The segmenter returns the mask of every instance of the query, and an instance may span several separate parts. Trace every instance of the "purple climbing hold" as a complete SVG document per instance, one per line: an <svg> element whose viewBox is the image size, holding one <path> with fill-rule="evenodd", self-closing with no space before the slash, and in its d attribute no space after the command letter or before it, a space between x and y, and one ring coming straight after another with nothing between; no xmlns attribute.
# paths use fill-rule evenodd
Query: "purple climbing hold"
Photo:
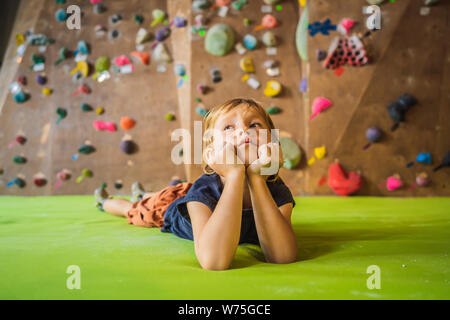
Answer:
<svg viewBox="0 0 450 320"><path fill-rule="evenodd" d="M160 28L156 33L156 39L158 42L162 42L163 41L169 37L171 32L170 28L166 27L162 27L164 28Z"/></svg>

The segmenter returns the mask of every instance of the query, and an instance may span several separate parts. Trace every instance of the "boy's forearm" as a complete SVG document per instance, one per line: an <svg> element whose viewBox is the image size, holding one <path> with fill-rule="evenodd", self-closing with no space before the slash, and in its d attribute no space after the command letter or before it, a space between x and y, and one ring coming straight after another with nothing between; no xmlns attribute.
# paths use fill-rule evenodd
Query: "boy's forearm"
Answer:
<svg viewBox="0 0 450 320"><path fill-rule="evenodd" d="M224 189L213 213L204 227L200 236L199 243L199 251L204 261L209 261L208 265L214 265L221 269L226 268L230 265L239 243L241 226L242 214L243 188L244 188L245 174L237 174L228 177L224 185Z"/></svg>
<svg viewBox="0 0 450 320"><path fill-rule="evenodd" d="M268 262L279 263L285 263L296 259L298 249L294 231L290 225L283 216L272 197L264 179L260 176L249 176L248 181L254 215L255 222L260 242L261 248Z"/></svg>

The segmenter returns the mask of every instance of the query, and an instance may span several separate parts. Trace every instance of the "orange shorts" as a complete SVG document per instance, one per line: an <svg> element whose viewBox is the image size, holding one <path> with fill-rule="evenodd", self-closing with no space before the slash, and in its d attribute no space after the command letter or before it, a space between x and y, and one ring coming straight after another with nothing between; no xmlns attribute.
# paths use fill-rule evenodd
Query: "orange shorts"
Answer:
<svg viewBox="0 0 450 320"><path fill-rule="evenodd" d="M186 195L193 183L184 182L186 183L180 183L174 186L168 186L149 198L143 199L133 203L131 208L127 213L126 217L129 224L145 227L155 227L162 228L164 224L164 214L171 203L182 196Z"/></svg>

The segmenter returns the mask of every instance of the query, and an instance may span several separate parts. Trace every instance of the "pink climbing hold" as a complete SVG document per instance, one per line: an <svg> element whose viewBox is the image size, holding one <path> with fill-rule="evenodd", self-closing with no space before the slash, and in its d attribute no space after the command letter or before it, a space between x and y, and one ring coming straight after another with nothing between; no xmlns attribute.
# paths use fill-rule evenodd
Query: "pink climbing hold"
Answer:
<svg viewBox="0 0 450 320"><path fill-rule="evenodd" d="M126 65L131 64L131 63L130 59L126 56L124 55L120 55L122 56L119 56L114 59L114 63L119 67Z"/></svg>
<svg viewBox="0 0 450 320"><path fill-rule="evenodd" d="M104 130L111 131L109 132L114 132L116 131L116 127L115 123L111 122L96 120L98 121L94 121L93 126L94 124L95 129L100 130L98 131Z"/></svg>
<svg viewBox="0 0 450 320"><path fill-rule="evenodd" d="M95 4L101 2L101 0L90 0L91 4Z"/></svg>
<svg viewBox="0 0 450 320"><path fill-rule="evenodd" d="M91 90L90 89L87 85L83 84L81 84L79 88L75 91L73 92L73 96L77 96L77 95L82 93L85 94L90 94Z"/></svg>
<svg viewBox="0 0 450 320"><path fill-rule="evenodd" d="M351 28L355 25L355 21L351 19L345 18L343 19L342 19L338 26L338 30L341 34L345 35L349 35L350 33Z"/></svg>
<svg viewBox="0 0 450 320"><path fill-rule="evenodd" d="M386 182L386 186L389 191L392 191L397 189L403 186L403 181L397 176L392 176L388 178Z"/></svg>
<svg viewBox="0 0 450 320"><path fill-rule="evenodd" d="M317 97L313 102L312 109L312 113L313 113L310 117L310 121L322 112L330 107L331 107L332 103L331 101L325 98L321 97Z"/></svg>

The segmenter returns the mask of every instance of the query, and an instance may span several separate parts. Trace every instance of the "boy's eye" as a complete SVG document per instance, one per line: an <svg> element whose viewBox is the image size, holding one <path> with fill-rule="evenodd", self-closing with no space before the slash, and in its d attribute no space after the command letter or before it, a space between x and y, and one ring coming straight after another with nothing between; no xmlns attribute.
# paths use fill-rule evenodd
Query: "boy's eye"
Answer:
<svg viewBox="0 0 450 320"><path fill-rule="evenodd" d="M224 131L231 129L232 129L232 126L230 125L228 125L224 127Z"/></svg>
<svg viewBox="0 0 450 320"><path fill-rule="evenodd" d="M254 123L249 126L251 127L253 128L254 127L258 127L262 126L258 123Z"/></svg>

